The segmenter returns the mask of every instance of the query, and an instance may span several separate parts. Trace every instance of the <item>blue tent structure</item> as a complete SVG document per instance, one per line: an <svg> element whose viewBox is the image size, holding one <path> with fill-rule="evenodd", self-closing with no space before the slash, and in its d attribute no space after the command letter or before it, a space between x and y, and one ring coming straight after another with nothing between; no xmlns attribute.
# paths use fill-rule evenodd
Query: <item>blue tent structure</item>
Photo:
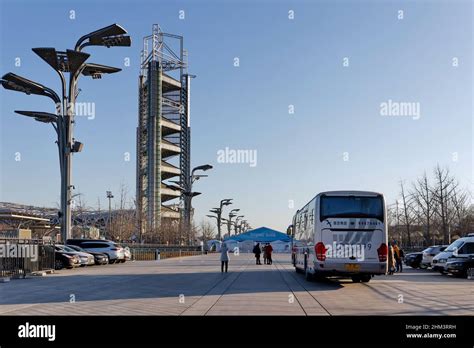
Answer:
<svg viewBox="0 0 474 348"><path fill-rule="evenodd" d="M265 227L260 227L241 234L230 237L225 239L225 241L235 241L240 242L249 241L269 243L278 241L287 242L291 241L290 237L284 233Z"/></svg>

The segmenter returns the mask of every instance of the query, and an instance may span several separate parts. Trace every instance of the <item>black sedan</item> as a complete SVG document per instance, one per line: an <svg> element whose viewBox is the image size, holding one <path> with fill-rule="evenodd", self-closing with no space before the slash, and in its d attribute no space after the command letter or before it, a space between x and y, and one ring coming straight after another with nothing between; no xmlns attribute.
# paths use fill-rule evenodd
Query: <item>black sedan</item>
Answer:
<svg viewBox="0 0 474 348"><path fill-rule="evenodd" d="M70 268L79 267L80 265L80 260L78 256L65 252L59 251L55 251L55 270L60 270L63 268Z"/></svg>
<svg viewBox="0 0 474 348"><path fill-rule="evenodd" d="M415 253L410 253L406 254L404 260L406 265L411 267L414 268L420 268L422 260L423 254L422 252L413 252Z"/></svg>
<svg viewBox="0 0 474 348"><path fill-rule="evenodd" d="M471 256L467 258L462 257L452 258L447 262L446 267L447 272L460 277L467 277L469 274L474 275L474 256Z"/></svg>
<svg viewBox="0 0 474 348"><path fill-rule="evenodd" d="M107 254L95 252L86 251L80 247L75 245L66 245L69 247L79 252L82 252L90 254L94 256L94 260L96 265L104 265L109 263L109 259Z"/></svg>

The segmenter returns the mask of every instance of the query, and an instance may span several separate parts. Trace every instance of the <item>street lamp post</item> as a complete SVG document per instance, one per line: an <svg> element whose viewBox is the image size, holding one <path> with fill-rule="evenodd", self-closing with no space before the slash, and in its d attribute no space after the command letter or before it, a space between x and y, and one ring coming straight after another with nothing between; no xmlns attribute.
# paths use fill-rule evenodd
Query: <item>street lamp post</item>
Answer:
<svg viewBox="0 0 474 348"><path fill-rule="evenodd" d="M228 232L230 237L231 233L232 218L237 216L236 212L240 211L240 209L233 209L229 212L228 227ZM235 225L234 227L234 234L235 232Z"/></svg>
<svg viewBox="0 0 474 348"><path fill-rule="evenodd" d="M63 52L57 51L53 48L34 48L33 51L57 72L61 79L62 99L51 89L11 73L4 75L1 82L4 88L19 91L28 94L46 95L55 101L57 114L55 118L39 112L17 112L23 115L33 117L38 121L52 124L56 131L58 138L57 142L60 160L61 182L61 208L59 216L61 223L61 236L64 242L70 237L72 216L71 212L72 196L71 171L72 153L82 151L83 144L73 139L74 108L77 92L77 83L80 75L90 76L94 79L101 78L102 74L119 72L121 69L95 64L85 64L90 55L80 51L86 46L103 46L107 47L118 46L131 46L131 38L123 34L127 33L120 25L114 24L83 36L76 42L75 49ZM66 82L65 72L69 73L69 87Z"/></svg>
<svg viewBox="0 0 474 348"><path fill-rule="evenodd" d="M210 210L211 213L215 213L217 215L206 215L209 217L216 218L217 225L218 231L218 239L220 240L222 239L221 234L222 215L223 207L227 205L231 205L233 199L224 199L220 201L220 204L218 208L214 208Z"/></svg>
<svg viewBox="0 0 474 348"><path fill-rule="evenodd" d="M109 235L110 238L111 236L110 228L111 220L111 199L114 198L114 197L111 191L106 191L106 194L109 201L109 212L108 216L107 231Z"/></svg>
<svg viewBox="0 0 474 348"><path fill-rule="evenodd" d="M184 217L185 227L189 240L191 235L191 225L192 203L192 198L200 194L199 192L193 192L193 183L198 180L202 177L207 177L207 175L199 175L194 173L200 170L205 171L209 170L213 168L211 165L207 164L205 165L198 166L192 169L190 177L189 176L188 181L183 188L184 190L183 194L184 196Z"/></svg>
<svg viewBox="0 0 474 348"><path fill-rule="evenodd" d="M239 234L240 233L239 229L239 225L240 219L244 217L244 215L239 215L241 216L237 216L234 224L234 228L235 234Z"/></svg>
<svg viewBox="0 0 474 348"><path fill-rule="evenodd" d="M241 233L245 233L247 230L247 220L242 220L240 225L239 232Z"/></svg>

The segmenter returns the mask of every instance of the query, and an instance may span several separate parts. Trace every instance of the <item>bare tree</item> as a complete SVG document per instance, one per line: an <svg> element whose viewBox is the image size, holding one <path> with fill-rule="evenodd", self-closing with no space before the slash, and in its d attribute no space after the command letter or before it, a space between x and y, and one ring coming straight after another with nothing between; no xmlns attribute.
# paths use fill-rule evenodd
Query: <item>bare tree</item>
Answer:
<svg viewBox="0 0 474 348"><path fill-rule="evenodd" d="M406 245L411 246L412 242L411 241L411 227L414 219L413 212L413 197L411 193L406 192L403 181L400 181L401 208L400 218L405 230L405 234L407 238Z"/></svg>
<svg viewBox="0 0 474 348"><path fill-rule="evenodd" d="M426 172L425 172L422 177L417 180L413 185L411 194L413 198L417 214L418 220L419 225L423 226L423 236L426 244L434 243L434 240L432 239L431 230L433 218L435 211L435 202Z"/></svg>
<svg viewBox="0 0 474 348"><path fill-rule="evenodd" d="M130 240L135 231L136 220L136 216L135 212L130 205L128 198L128 190L126 186L122 184L120 188L119 201L118 206L116 206L112 214L112 220L110 226L110 234L112 238L120 240Z"/></svg>
<svg viewBox="0 0 474 348"><path fill-rule="evenodd" d="M72 223L71 232L73 238L80 238L84 237L84 230L87 226L87 223L84 218L85 214L87 210L85 200L82 199L83 193L79 193L74 196L72 207Z"/></svg>
<svg viewBox="0 0 474 348"><path fill-rule="evenodd" d="M469 231L471 227L469 216L471 210L469 206L469 202L470 196L468 191L455 188L453 191L451 198L451 208L452 214L450 214L452 217L452 223L454 228L458 233L462 233L462 231Z"/></svg>
<svg viewBox="0 0 474 348"><path fill-rule="evenodd" d="M447 245L450 241L450 224L453 219L453 215L454 211L450 208L450 204L452 204L453 195L458 185L453 176L451 176L448 168L442 169L438 163L434 171L435 181L434 187L432 187L431 192L436 203L436 208L435 212L441 222L439 222L443 238L443 243Z"/></svg>
<svg viewBox="0 0 474 348"><path fill-rule="evenodd" d="M207 220L202 220L200 224L199 223L199 228L200 234L199 239L205 243L209 240L212 240L215 236L215 229L213 225Z"/></svg>

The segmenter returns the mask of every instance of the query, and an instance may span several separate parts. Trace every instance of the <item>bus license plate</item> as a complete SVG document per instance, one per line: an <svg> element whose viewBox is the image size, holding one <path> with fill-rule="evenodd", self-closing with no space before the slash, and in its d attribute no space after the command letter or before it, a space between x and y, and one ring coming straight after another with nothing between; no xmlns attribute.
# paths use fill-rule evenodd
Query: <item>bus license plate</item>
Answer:
<svg viewBox="0 0 474 348"><path fill-rule="evenodd" d="M360 269L360 265L358 264L345 264L345 268L347 271L354 272L358 272Z"/></svg>

